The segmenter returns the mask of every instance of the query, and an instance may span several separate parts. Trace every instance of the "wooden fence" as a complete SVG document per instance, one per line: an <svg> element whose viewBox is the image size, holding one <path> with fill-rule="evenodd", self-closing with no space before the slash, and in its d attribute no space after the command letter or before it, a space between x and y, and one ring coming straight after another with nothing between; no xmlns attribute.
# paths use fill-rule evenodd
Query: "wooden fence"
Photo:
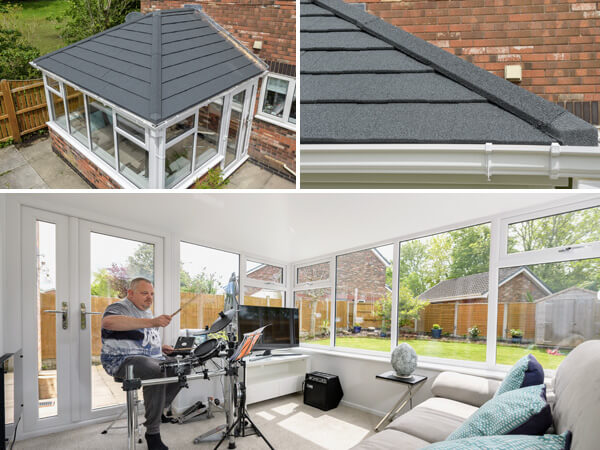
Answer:
<svg viewBox="0 0 600 450"><path fill-rule="evenodd" d="M29 133L45 128L48 120L48 112L43 80L39 79L32 80L4 80L0 81L0 142L4 142L11 139L15 142L21 142L23 136Z"/></svg>

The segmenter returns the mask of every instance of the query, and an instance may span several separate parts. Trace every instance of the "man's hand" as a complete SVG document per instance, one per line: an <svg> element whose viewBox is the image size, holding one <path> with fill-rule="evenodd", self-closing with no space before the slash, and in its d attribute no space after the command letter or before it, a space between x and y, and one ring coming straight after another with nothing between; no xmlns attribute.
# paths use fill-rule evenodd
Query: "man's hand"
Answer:
<svg viewBox="0 0 600 450"><path fill-rule="evenodd" d="M164 314L153 318L153 326L156 327L165 327L170 324L171 320L171 315L168 315Z"/></svg>
<svg viewBox="0 0 600 450"><path fill-rule="evenodd" d="M172 353L174 350L174 348L172 346L168 345L163 345L162 348L162 352L168 355Z"/></svg>

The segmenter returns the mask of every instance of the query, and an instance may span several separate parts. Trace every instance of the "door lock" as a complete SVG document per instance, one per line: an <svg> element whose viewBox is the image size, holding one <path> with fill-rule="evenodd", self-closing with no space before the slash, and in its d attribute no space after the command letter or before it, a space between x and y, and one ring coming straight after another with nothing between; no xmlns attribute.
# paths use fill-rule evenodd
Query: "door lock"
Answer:
<svg viewBox="0 0 600 450"><path fill-rule="evenodd" d="M103 314L100 312L86 312L86 306L84 302L80 303L80 313L81 329L84 330L86 329L87 323L86 315L99 315Z"/></svg>
<svg viewBox="0 0 600 450"><path fill-rule="evenodd" d="M64 301L62 303L62 309L60 310L44 310L43 313L63 314L62 315L62 327L64 330L68 329L68 302Z"/></svg>

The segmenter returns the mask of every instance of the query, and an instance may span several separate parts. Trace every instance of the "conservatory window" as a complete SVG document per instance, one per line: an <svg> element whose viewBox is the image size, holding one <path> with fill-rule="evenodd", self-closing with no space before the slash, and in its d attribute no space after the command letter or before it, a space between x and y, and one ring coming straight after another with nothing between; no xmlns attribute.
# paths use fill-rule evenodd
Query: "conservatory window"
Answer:
<svg viewBox="0 0 600 450"><path fill-rule="evenodd" d="M294 307L299 309L299 331L301 343L330 346L330 312L332 307L331 296L331 288L322 288L299 290L294 292Z"/></svg>
<svg viewBox="0 0 600 450"><path fill-rule="evenodd" d="M283 267L255 261L246 260L246 273L244 291L244 304L259 306L263 306L282 307L286 306L285 301L285 295L284 274Z"/></svg>
<svg viewBox="0 0 600 450"><path fill-rule="evenodd" d="M242 116L246 91L242 91L233 96L232 100L230 120L229 127L225 160L225 167L228 167L232 162L236 160L237 155L239 131L242 125Z"/></svg>
<svg viewBox="0 0 600 450"><path fill-rule="evenodd" d="M87 148L89 147L87 123L85 104L86 100L84 94L68 85L65 85L67 94L69 114L70 131L72 136L74 137Z"/></svg>
<svg viewBox="0 0 600 450"><path fill-rule="evenodd" d="M51 99L52 117L53 121L66 131L67 129L65 109L64 102L62 96L57 94L49 89L49 94Z"/></svg>
<svg viewBox="0 0 600 450"><path fill-rule="evenodd" d="M141 126L122 116L118 114L116 115L117 123L117 128L125 132L133 137L137 139L142 143L145 143L145 129Z"/></svg>
<svg viewBox="0 0 600 450"><path fill-rule="evenodd" d="M130 181L140 188L147 188L149 176L149 159L148 152L143 148L121 134L117 133L117 146L119 158L119 172L123 175Z"/></svg>
<svg viewBox="0 0 600 450"><path fill-rule="evenodd" d="M113 113L111 108L94 99L88 97L88 108L91 134L92 148L92 152L98 156L113 167L115 167L115 152L114 141L113 118Z"/></svg>
<svg viewBox="0 0 600 450"><path fill-rule="evenodd" d="M195 121L195 113L167 128L166 133L166 139L167 143L168 143L174 140L178 137L186 133L191 131L194 127Z"/></svg>
<svg viewBox="0 0 600 450"><path fill-rule="evenodd" d="M222 116L223 102L221 98L219 102L213 102L201 108L198 114L198 124L196 146L195 169L200 167L218 153L221 120Z"/></svg>
<svg viewBox="0 0 600 450"><path fill-rule="evenodd" d="M194 138L193 134L188 135L167 148L165 160L165 170L166 182L165 187L169 188L175 185L192 172L192 165Z"/></svg>

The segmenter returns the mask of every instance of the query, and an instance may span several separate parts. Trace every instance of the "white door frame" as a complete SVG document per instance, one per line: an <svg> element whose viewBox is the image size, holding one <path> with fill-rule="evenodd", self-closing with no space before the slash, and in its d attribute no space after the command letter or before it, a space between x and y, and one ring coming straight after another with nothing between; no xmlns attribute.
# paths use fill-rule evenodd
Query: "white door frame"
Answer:
<svg viewBox="0 0 600 450"><path fill-rule="evenodd" d="M248 140L246 139L247 135L246 130L251 122L252 117L250 107L254 105L254 99L256 91L255 87L257 82L249 85L245 85L233 91L225 97L225 102L228 106L224 136L224 158L222 164L222 170L226 171L237 164L246 153L247 144ZM229 136L229 131L232 111L234 106L233 103L233 97L241 92L245 92L238 131L236 138L236 156L228 165L226 161L227 151L227 144Z"/></svg>

